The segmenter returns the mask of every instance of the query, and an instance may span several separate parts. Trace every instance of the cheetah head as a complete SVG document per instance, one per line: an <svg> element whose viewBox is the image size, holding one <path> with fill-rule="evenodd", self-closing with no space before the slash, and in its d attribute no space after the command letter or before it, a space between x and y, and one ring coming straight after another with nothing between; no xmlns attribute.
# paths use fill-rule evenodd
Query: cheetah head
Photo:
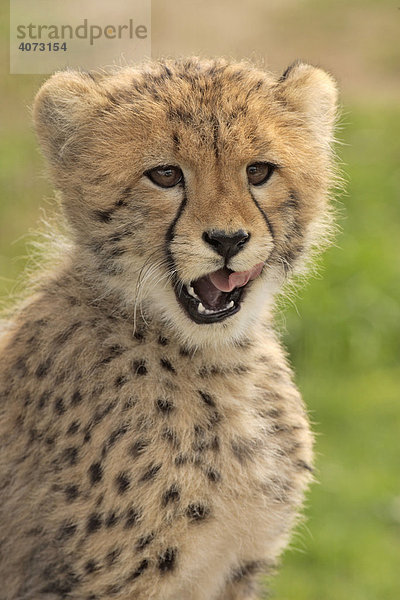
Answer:
<svg viewBox="0 0 400 600"><path fill-rule="evenodd" d="M194 344L226 344L239 340L257 325L286 278L302 270L313 249L324 241L329 223L328 192L332 177L331 145L337 98L336 85L327 73L304 63L295 63L279 78L247 64L223 61L193 59L149 63L140 68L125 68L108 75L66 71L55 74L39 91L33 108L36 128L56 186L61 191L63 207L74 238L75 257L93 284L146 314L161 317L184 341Z"/></svg>

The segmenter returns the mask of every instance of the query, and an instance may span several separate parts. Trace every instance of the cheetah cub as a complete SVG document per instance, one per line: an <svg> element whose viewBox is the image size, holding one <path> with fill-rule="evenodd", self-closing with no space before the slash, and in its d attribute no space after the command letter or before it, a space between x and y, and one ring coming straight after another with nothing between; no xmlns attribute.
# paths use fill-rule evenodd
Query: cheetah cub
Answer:
<svg viewBox="0 0 400 600"><path fill-rule="evenodd" d="M44 277L4 330L1 343L0 498L0 597L5 600L248 600L257 598L257 577L272 571L290 536L312 475L312 438L305 409L271 321L273 299L291 275L303 270L313 249L324 241L329 223L328 193L332 178L331 142L337 96L335 83L323 70L297 62L278 78L246 63L194 59L153 62L98 75L69 71L57 73L44 84L35 100L33 115L37 133L60 198L71 241L57 268Z"/></svg>

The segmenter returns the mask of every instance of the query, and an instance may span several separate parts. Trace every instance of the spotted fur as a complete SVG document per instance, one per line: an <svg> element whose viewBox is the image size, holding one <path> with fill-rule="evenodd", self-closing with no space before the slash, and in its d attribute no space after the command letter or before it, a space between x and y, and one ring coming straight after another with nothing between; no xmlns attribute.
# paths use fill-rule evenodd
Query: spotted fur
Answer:
<svg viewBox="0 0 400 600"><path fill-rule="evenodd" d="M100 76L68 71L55 74L39 91L34 106L34 123L70 229L70 244L59 269L45 277L31 298L16 312L1 340L0 407L0 596L6 600L109 600L249 600L257 597L256 581L259 574L271 572L295 524L312 471L312 440L307 415L269 314L276 293L291 275L302 270L314 248L323 243L329 223L328 192L332 177L331 142L336 100L336 85L324 71L298 62L279 79L246 63L192 59L156 62ZM196 324L183 311L172 289L222 267L221 258L204 243L201 234L209 228L252 231L245 249L229 260L232 271L243 271L265 261L261 276L252 283L239 312L220 323ZM178 164L185 174L185 185L166 190L155 186L143 173L157 165ZM257 189L246 184L246 164L262 159L278 165L270 181Z"/></svg>

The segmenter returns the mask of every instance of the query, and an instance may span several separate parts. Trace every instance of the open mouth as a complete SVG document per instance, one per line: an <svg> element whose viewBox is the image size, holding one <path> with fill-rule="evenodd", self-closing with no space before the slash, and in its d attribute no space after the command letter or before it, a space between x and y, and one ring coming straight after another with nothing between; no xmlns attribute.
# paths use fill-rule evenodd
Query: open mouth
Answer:
<svg viewBox="0 0 400 600"><path fill-rule="evenodd" d="M251 282L259 276L265 263L258 263L249 270L241 272L235 272L225 267L191 282L188 286L176 284L175 291L178 301L192 320L199 324L220 322L239 311L246 291Z"/></svg>

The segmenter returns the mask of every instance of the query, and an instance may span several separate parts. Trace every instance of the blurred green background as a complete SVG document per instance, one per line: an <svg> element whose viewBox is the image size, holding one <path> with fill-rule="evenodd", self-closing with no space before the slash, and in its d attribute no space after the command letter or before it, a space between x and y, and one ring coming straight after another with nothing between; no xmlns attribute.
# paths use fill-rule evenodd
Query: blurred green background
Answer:
<svg viewBox="0 0 400 600"><path fill-rule="evenodd" d="M309 495L306 509L307 523L300 526L272 588L272 596L278 600L398 600L400 596L400 198L400 50L400 2L363 0L336 1L250 0L246 3L204 0L152 0L152 56L196 54L254 58L279 73L297 57L325 67L336 76L342 91L343 114L338 136L343 143L338 149L348 189L339 199L341 230L334 245L325 255L320 277L311 280L294 301L277 315L317 434L317 481ZM8 75L8 5L1 1L0 186L0 297L5 298L13 289L25 262L27 232L38 227L41 205L51 212L52 190L43 175L43 165L32 131L28 108L43 77Z"/></svg>

